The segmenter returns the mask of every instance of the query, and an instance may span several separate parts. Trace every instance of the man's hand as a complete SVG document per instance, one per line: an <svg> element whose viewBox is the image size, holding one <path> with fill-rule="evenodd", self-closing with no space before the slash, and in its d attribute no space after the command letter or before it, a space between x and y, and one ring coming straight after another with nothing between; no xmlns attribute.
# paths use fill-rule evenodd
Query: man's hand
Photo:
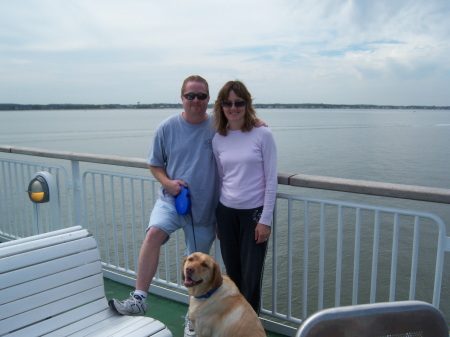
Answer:
<svg viewBox="0 0 450 337"><path fill-rule="evenodd" d="M188 186L184 181L180 180L170 180L167 175L164 168L162 167L149 165L149 168L152 174L161 184L171 195L176 196L181 192L181 185L188 187Z"/></svg>
<svg viewBox="0 0 450 337"><path fill-rule="evenodd" d="M268 127L268 125L263 121L259 119L256 119L254 125L256 127L262 127L260 126Z"/></svg>
<svg viewBox="0 0 450 337"><path fill-rule="evenodd" d="M181 193L182 187L181 189L181 185L187 187L187 184L184 182L180 180L168 180L163 186L171 195L176 196Z"/></svg>

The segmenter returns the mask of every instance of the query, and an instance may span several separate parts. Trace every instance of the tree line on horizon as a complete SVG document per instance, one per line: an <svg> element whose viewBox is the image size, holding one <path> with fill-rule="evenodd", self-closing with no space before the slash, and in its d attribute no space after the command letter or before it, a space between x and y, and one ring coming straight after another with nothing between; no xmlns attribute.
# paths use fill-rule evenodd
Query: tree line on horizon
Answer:
<svg viewBox="0 0 450 337"><path fill-rule="evenodd" d="M77 110L100 109L175 109L179 109L184 106L180 103L171 103L133 104L126 105L122 104L20 104L9 103L5 104L0 104L0 110ZM271 104L254 104L254 108L271 109L425 109L450 110L450 106L425 106L411 105L407 106L385 105L357 104L334 104L312 103L291 103L287 104L283 103L273 103ZM213 108L213 104L209 104L208 108Z"/></svg>

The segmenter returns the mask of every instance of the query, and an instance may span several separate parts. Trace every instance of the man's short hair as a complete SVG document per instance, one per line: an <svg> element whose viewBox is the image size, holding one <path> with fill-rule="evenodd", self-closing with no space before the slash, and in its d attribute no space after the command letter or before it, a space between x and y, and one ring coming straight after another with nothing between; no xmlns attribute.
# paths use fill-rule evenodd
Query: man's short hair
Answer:
<svg viewBox="0 0 450 337"><path fill-rule="evenodd" d="M191 75L184 80L181 90L181 96L182 94L183 96L185 87L188 82L197 82L204 83L206 86L206 90L209 97L209 86L207 81L202 77L198 75Z"/></svg>

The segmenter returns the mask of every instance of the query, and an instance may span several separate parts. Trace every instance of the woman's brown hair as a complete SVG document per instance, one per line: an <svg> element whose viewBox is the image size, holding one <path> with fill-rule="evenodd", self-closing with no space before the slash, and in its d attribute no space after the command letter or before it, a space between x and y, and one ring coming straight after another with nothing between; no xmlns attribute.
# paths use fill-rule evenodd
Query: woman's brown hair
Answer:
<svg viewBox="0 0 450 337"><path fill-rule="evenodd" d="M244 124L241 130L245 132L246 131L250 131L253 127L255 123L256 117L256 112L251 104L253 100L250 93L247 89L245 85L240 81L229 81L219 90L218 96L215 102L214 109L214 126L218 133L223 136L227 136L227 127L228 121L224 113L223 108L221 105L222 102L227 101L230 93L232 90L239 97L246 101L245 110Z"/></svg>

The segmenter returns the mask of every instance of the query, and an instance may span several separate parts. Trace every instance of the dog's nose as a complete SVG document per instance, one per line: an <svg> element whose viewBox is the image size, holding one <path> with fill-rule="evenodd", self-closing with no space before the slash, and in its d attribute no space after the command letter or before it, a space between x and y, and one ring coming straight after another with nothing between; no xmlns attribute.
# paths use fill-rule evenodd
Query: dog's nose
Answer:
<svg viewBox="0 0 450 337"><path fill-rule="evenodd" d="M186 270L187 274L188 272L189 274L194 272L194 269L191 267L187 267Z"/></svg>

